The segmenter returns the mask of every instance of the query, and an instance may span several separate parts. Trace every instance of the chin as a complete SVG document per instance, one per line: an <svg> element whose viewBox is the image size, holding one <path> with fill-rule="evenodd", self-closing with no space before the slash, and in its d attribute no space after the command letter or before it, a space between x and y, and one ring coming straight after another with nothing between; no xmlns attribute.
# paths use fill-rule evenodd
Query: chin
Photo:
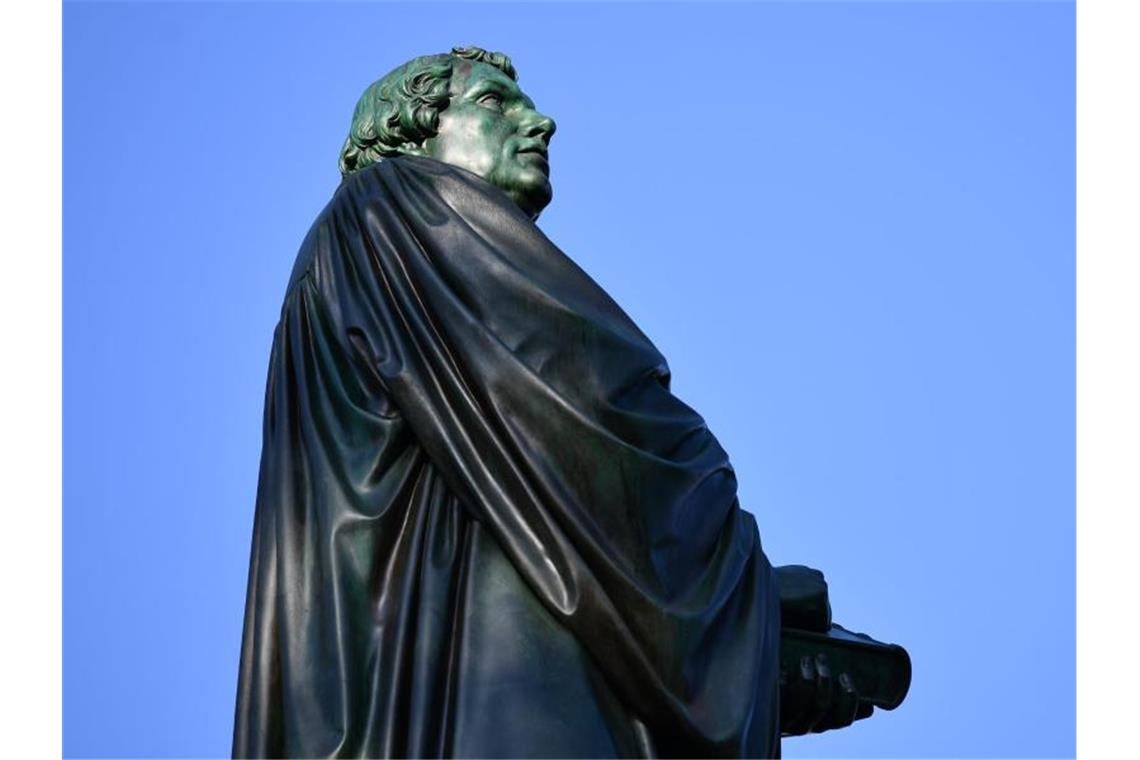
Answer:
<svg viewBox="0 0 1140 760"><path fill-rule="evenodd" d="M530 215L532 219L537 219L542 210L548 206L552 199L552 189L548 181L545 186L544 192L534 194L528 196L521 201L519 205Z"/></svg>
<svg viewBox="0 0 1140 760"><path fill-rule="evenodd" d="M515 183L513 187L508 193L524 211L533 218L537 218L539 214L551 201L553 196L551 183L545 175L540 172L533 172L534 178L527 177L528 181Z"/></svg>

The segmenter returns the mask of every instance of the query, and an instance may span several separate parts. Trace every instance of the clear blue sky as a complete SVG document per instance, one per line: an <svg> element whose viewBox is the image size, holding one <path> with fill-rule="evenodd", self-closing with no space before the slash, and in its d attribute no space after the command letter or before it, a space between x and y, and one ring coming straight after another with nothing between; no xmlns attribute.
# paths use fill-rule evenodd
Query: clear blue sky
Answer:
<svg viewBox="0 0 1140 760"><path fill-rule="evenodd" d="M721 4L108 4L67 2L64 27L64 489L64 747L66 756L222 756L229 748L259 451L263 390L272 331L296 247L337 184L336 159L357 95L375 78L412 56L473 43L512 55L525 91L560 124L551 149L556 199L539 224L621 303L670 360L676 392L704 415L730 455L772 561L810 564L826 571L836 621L910 649L914 682L905 705L847 730L785 742L786 757L1067 756L1074 754L1074 7L1070 2L928 2Z"/></svg>

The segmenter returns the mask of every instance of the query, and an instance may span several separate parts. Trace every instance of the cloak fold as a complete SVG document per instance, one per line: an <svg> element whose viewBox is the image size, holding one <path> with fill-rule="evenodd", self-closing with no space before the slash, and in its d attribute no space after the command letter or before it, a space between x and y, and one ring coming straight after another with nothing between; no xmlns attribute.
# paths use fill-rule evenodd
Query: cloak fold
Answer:
<svg viewBox="0 0 1140 760"><path fill-rule="evenodd" d="M670 393L666 361L619 307L497 189L466 171L424 158L402 157L357 172L342 184L303 242L273 340L233 743L234 756L770 756L779 754L778 697L779 614L777 589L752 516L739 508L729 459L698 415Z"/></svg>

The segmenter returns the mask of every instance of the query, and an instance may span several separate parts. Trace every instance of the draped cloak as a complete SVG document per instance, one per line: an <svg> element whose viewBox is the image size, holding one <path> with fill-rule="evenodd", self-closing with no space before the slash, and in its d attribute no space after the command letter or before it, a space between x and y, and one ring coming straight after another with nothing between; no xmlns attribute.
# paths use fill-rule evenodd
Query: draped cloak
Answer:
<svg viewBox="0 0 1140 760"><path fill-rule="evenodd" d="M233 743L234 756L590 756L778 756L779 601L753 517L738 507L735 476L726 455L699 415L670 393L666 361L624 312L499 190L469 172L425 158L388 159L346 178L310 230L298 254L272 344Z"/></svg>

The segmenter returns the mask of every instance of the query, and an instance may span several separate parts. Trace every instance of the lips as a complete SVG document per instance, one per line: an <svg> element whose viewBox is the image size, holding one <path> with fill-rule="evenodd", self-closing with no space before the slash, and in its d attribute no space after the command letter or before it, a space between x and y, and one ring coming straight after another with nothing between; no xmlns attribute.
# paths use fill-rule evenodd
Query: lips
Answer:
<svg viewBox="0 0 1140 760"><path fill-rule="evenodd" d="M522 144L517 151L519 153L538 153L544 158L548 158L548 150L545 142L538 140L534 140Z"/></svg>
<svg viewBox="0 0 1140 760"><path fill-rule="evenodd" d="M534 163L539 163L545 172L549 172L549 159L546 144L540 141L525 144L518 149L517 153L520 157L524 156L533 157L537 159Z"/></svg>

